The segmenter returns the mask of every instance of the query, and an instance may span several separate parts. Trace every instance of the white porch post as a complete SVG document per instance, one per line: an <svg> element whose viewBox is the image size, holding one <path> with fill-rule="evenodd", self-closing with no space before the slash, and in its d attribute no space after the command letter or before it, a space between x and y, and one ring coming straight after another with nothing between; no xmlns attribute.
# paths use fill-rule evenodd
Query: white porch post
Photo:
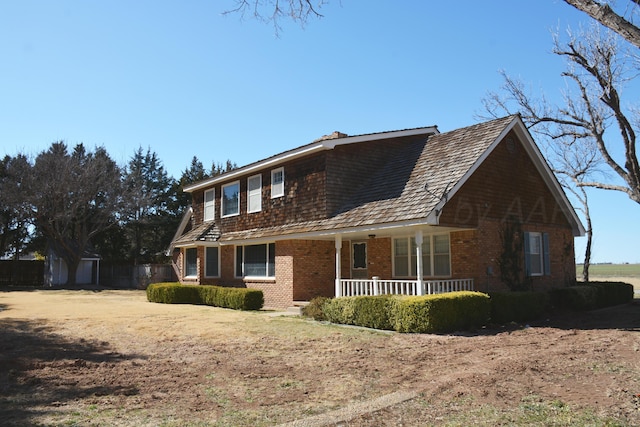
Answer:
<svg viewBox="0 0 640 427"><path fill-rule="evenodd" d="M335 274L335 297L341 297L341 286L340 282L341 276L341 256L342 240L342 236L338 234L335 237L335 269L336 267Z"/></svg>
<svg viewBox="0 0 640 427"><path fill-rule="evenodd" d="M416 263L417 269L417 290L416 288L417 295L424 295L423 278L423 267L422 254L423 234L422 230L417 230L415 234L415 240L417 248L416 247L417 257Z"/></svg>

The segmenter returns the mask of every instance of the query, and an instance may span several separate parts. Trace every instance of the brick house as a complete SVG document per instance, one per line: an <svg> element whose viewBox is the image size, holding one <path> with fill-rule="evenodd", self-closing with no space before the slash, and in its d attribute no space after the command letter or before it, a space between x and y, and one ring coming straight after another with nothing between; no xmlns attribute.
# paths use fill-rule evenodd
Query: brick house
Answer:
<svg viewBox="0 0 640 427"><path fill-rule="evenodd" d="M266 307L283 308L319 295L328 296L394 293L419 295L465 289L484 291L503 289L501 262L510 253L515 276L535 289L564 285L575 281L574 237L584 235L584 228L559 184L519 116L502 118L441 134L435 126L353 136L336 132L313 142L226 173L186 186L183 190L192 194L192 204L182 221L171 245L174 268L181 282L258 288L264 291Z"/></svg>

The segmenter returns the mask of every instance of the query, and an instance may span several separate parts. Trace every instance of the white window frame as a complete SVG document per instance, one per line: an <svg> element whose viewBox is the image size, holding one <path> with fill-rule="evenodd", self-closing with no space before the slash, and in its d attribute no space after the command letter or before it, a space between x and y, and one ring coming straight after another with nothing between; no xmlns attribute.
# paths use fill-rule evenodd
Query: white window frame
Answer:
<svg viewBox="0 0 640 427"><path fill-rule="evenodd" d="M198 258L197 247L187 247L184 251L184 261L183 265L184 269L184 277L187 278L197 278L198 274ZM196 252L195 261L195 275L188 275L187 272L188 254L187 256L188 251L192 251L192 250Z"/></svg>
<svg viewBox="0 0 640 427"><path fill-rule="evenodd" d="M424 244L429 244L428 263L430 264L422 266L424 273L428 271L432 274L428 274L423 273L423 278L446 278L451 277L451 240L450 233L437 233L424 236ZM391 239L392 253L392 267L393 277L404 278L412 278L416 276L413 274L412 261L417 261L415 248L411 241L415 238L412 236L398 236ZM448 236L448 259L449 263L448 268L449 273L445 275L435 275L435 255L442 255L435 253L435 236ZM409 275L400 276L396 275L396 240L400 239L405 240L407 247L408 255L402 255L405 257L408 264L406 267ZM424 250L423 255L423 261L426 254Z"/></svg>
<svg viewBox="0 0 640 427"><path fill-rule="evenodd" d="M275 280L276 273L275 272L276 265L275 264L275 242L270 242L268 243L253 245L240 245L234 247L234 275L236 278L270 280ZM267 272L266 276L245 275L245 258L246 260L245 249L248 246L257 246L262 245L266 246L266 254L265 267ZM273 268L273 275L269 275L269 262L272 255L274 259ZM239 249L240 250L242 259L239 259L238 254ZM273 254L269 251L272 246L273 248ZM239 270L241 270L241 275L238 275Z"/></svg>
<svg viewBox="0 0 640 427"><path fill-rule="evenodd" d="M215 189L211 189L204 192L203 215L203 221L213 221L215 218ZM208 196L210 196L210 200L208 200Z"/></svg>
<svg viewBox="0 0 640 427"><path fill-rule="evenodd" d="M247 180L247 212L250 213L260 212L262 209L262 175L258 174L250 177ZM251 190L251 182L256 180L258 181L258 185L256 189Z"/></svg>
<svg viewBox="0 0 640 427"><path fill-rule="evenodd" d="M276 198L284 196L285 192L285 181L284 166L276 169L271 170L271 199ZM276 183L275 177L279 173L281 173L281 181Z"/></svg>
<svg viewBox="0 0 640 427"><path fill-rule="evenodd" d="M220 277L220 247L218 246L206 246L205 249L204 259L205 263L205 277L210 278L216 278ZM209 250L213 250L213 249L217 250L217 270L216 274L210 274L208 262L207 263L208 258L207 253Z"/></svg>
<svg viewBox="0 0 640 427"><path fill-rule="evenodd" d="M240 188L240 181L234 181L234 182L226 184L221 187L221 218L236 216L240 214L241 195ZM237 186L237 206L234 212L229 214L225 214L225 209L226 205L225 200L225 189L233 186Z"/></svg>
<svg viewBox="0 0 640 427"><path fill-rule="evenodd" d="M550 242L550 237L548 232L525 232L524 234L525 270L526 277L532 277L551 276L551 265ZM538 247L539 253L533 252L531 250L536 240L539 242ZM536 262L536 270L534 273L533 269L534 259ZM539 257L539 261L535 258Z"/></svg>

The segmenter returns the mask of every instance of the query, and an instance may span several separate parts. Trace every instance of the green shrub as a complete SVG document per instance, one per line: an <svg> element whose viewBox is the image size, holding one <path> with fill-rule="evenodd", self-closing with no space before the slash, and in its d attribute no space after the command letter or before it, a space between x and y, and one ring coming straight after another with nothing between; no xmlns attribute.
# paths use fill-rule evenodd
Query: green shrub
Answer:
<svg viewBox="0 0 640 427"><path fill-rule="evenodd" d="M389 330L394 330L389 317L391 305L395 296L390 295L383 295L379 296L361 296L355 297L353 302L354 312L353 325L362 326L376 329Z"/></svg>
<svg viewBox="0 0 640 427"><path fill-rule="evenodd" d="M477 292L463 291L436 295L395 298L390 306L391 310L389 318L394 329L399 332L427 333L444 332L474 328L486 324L490 314L490 300L488 295Z"/></svg>
<svg viewBox="0 0 640 427"><path fill-rule="evenodd" d="M488 321L490 310L490 301L488 295L476 292L469 292L465 291L436 295L409 297L391 295L346 297L331 299L326 299L322 305L322 311L325 319L333 323L354 325L380 329L395 330L399 332L416 332L421 333L444 332L468 329L484 325Z"/></svg>
<svg viewBox="0 0 640 427"><path fill-rule="evenodd" d="M182 285L179 283L169 282L167 283L158 283L149 285L146 291L148 300L152 302L164 303L187 304L199 304L201 303L196 285Z"/></svg>
<svg viewBox="0 0 640 427"><path fill-rule="evenodd" d="M620 282L587 282L569 287L555 289L551 291L552 300L556 306L573 310L589 310L627 303L633 299L634 295L634 290L632 285Z"/></svg>
<svg viewBox="0 0 640 427"><path fill-rule="evenodd" d="M354 325L355 313L355 297L343 297L327 300L323 307L323 311L327 321L334 323Z"/></svg>
<svg viewBox="0 0 640 427"><path fill-rule="evenodd" d="M254 289L236 288L201 285L183 285L179 283L158 283L147 286L147 299L152 302L165 303L177 303L202 304L219 307L243 310L257 310L261 309L264 303L264 297L262 291Z"/></svg>
<svg viewBox="0 0 640 427"><path fill-rule="evenodd" d="M583 284L583 286L592 286L598 288L598 300L597 305L600 307L605 307L623 304L632 301L634 297L634 289L631 284L620 282L595 282L591 281Z"/></svg>
<svg viewBox="0 0 640 427"><path fill-rule="evenodd" d="M549 305L549 295L545 292L489 292L491 304L491 322L499 324L503 324L511 322L522 322L535 319L540 318L547 309Z"/></svg>
<svg viewBox="0 0 640 427"><path fill-rule="evenodd" d="M306 306L302 307L301 313L303 316L312 318L318 321L322 321L326 320L323 307L329 298L320 296L313 298Z"/></svg>
<svg viewBox="0 0 640 427"><path fill-rule="evenodd" d="M326 299L322 307L325 319L333 323L346 324L366 327L378 329L392 330L393 328L389 320L390 306L395 296L387 295L381 295L379 296L363 296L345 297L333 299Z"/></svg>
<svg viewBox="0 0 640 427"><path fill-rule="evenodd" d="M597 308L598 292L597 287L591 286L578 285L569 287L553 289L551 292L551 298L554 305L560 308L582 311Z"/></svg>

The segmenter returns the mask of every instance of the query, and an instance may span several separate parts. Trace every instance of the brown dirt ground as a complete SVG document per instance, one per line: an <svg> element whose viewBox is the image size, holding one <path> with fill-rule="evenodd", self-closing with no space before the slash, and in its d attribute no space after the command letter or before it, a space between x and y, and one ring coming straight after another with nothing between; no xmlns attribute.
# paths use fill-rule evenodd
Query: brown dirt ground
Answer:
<svg viewBox="0 0 640 427"><path fill-rule="evenodd" d="M588 410L600 417L611 417L620 425L640 425L640 302L593 312L577 314L556 313L530 325L498 326L470 333L440 335L388 333L326 324L275 313L247 313L201 306L148 304L143 291L37 291L0 291L0 425L114 425L127 426L236 425L267 426L304 419L397 392L413 392L417 397L384 409L324 425L357 426L401 425L454 425L453 418L483 408L507 413L525 402L560 402L576 411Z"/></svg>

